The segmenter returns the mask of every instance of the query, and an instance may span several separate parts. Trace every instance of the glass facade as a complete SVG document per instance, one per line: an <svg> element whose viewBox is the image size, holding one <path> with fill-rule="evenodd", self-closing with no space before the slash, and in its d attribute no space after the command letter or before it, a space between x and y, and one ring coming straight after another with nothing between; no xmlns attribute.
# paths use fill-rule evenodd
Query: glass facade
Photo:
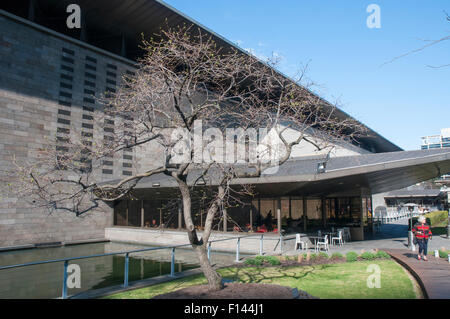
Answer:
<svg viewBox="0 0 450 319"><path fill-rule="evenodd" d="M352 197L326 198L307 198L304 204L304 197L256 198L230 203L226 210L226 214L217 214L213 222L213 230L217 231L240 232L278 232L279 223L282 229L289 232L299 231L304 229L311 230L334 226L350 226L355 227L368 226L372 219L372 204L370 196L354 196ZM114 211L114 225L136 227L178 229L184 227L184 219L177 202L166 200L124 200L116 203ZM208 205L208 201L201 200L192 203L192 216L194 224L198 230L204 230ZM280 223L278 219L278 202L280 206ZM306 205L306 216L304 216L304 209ZM224 223L224 215L227 219Z"/></svg>

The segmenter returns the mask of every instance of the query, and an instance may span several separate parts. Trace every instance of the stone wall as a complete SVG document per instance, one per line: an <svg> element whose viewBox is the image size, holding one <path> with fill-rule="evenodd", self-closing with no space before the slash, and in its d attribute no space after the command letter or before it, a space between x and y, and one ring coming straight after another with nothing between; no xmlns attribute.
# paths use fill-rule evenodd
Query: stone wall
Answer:
<svg viewBox="0 0 450 319"><path fill-rule="evenodd" d="M34 208L21 198L17 198L10 174L14 175L13 156L19 161L34 161L37 148L44 147L47 141L70 135L74 132L82 132L102 138L108 133L95 127L93 117L102 110L95 98L108 90L114 90L119 83L123 74L135 71L132 62L110 54L104 53L80 42L51 32L41 27L6 14L0 14L0 187L0 247L36 243L61 241L66 242L104 237L104 228L113 224L112 208L105 205L80 217L64 212L55 212L51 214L46 210ZM98 180L108 180L129 175L134 171L136 160L134 153L123 153L113 158L96 173Z"/></svg>

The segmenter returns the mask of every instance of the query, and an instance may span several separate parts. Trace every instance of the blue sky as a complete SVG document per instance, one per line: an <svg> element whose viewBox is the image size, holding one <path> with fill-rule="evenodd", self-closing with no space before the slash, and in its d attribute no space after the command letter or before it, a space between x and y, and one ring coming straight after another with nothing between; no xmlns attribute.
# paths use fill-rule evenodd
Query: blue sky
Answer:
<svg viewBox="0 0 450 319"><path fill-rule="evenodd" d="M450 65L450 40L439 43L424 50L385 64L394 58L450 34L450 22L446 22L444 10L450 14L450 0L423 1L415 0L404 1L318 0L164 0L170 5L222 36L261 57L276 54L282 58L278 69L290 76L303 65L308 64L308 77L319 85L315 91L331 102L338 102L343 110L402 148L409 150L420 148L421 136L439 134L441 128L450 127L450 67L433 68L428 66ZM371 3L380 6L381 28L367 28L366 21L368 15L366 9Z"/></svg>

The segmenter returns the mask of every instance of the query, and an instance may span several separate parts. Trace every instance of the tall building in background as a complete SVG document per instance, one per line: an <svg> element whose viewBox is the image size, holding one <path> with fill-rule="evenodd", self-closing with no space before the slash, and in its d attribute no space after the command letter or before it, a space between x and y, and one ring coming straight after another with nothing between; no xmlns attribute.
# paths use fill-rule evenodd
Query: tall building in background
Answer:
<svg viewBox="0 0 450 319"><path fill-rule="evenodd" d="M434 135L426 136L422 137L422 143L421 150L434 149L439 149L450 148L450 128L443 128L440 135ZM445 174L447 175L443 175L435 180L433 181L439 186L443 186L447 185L447 188L450 184L450 174Z"/></svg>
<svg viewBox="0 0 450 319"><path fill-rule="evenodd" d="M421 149L433 149L446 148L450 148L450 128L443 128L445 129L441 129L441 134L439 135L434 135L426 136L422 137L422 144Z"/></svg>

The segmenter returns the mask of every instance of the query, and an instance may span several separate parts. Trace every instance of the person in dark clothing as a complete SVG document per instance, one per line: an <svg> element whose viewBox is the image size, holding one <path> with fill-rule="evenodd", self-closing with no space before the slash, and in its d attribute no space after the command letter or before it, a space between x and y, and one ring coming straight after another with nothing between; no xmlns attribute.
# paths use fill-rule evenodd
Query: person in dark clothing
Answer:
<svg viewBox="0 0 450 319"><path fill-rule="evenodd" d="M427 251L428 239L432 237L432 233L429 225L426 224L426 220L424 216L420 216L418 219L418 223L415 224L412 230L416 238L417 242L419 246L418 260L421 260L421 253L423 256L423 260L427 261Z"/></svg>

